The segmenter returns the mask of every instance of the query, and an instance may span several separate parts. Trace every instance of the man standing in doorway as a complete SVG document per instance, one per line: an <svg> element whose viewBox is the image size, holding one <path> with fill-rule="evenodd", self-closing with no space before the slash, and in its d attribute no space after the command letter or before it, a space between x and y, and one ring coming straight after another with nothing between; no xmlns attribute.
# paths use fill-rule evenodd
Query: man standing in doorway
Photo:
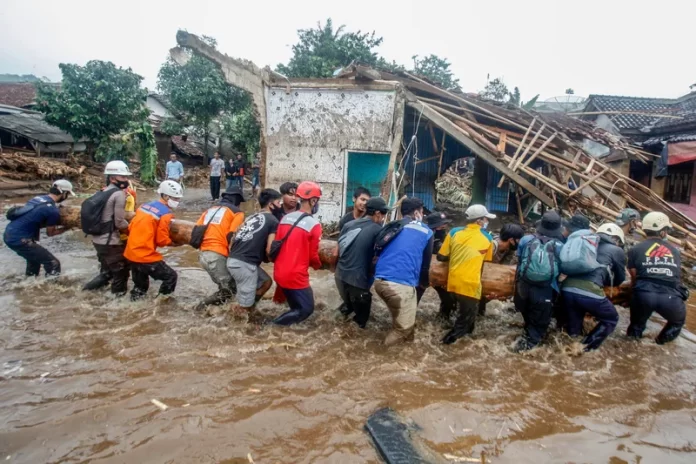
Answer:
<svg viewBox="0 0 696 464"><path fill-rule="evenodd" d="M339 222L338 227L339 233L347 223L364 217L366 210L366 203L371 197L369 190L361 186L356 188L353 194L353 202L354 204L353 211L346 213Z"/></svg>
<svg viewBox="0 0 696 464"><path fill-rule="evenodd" d="M170 161L166 163L166 176L167 180L172 180L178 183L180 183L184 176L184 170L183 166L181 162L177 160L176 154L172 153L170 156Z"/></svg>
<svg viewBox="0 0 696 464"><path fill-rule="evenodd" d="M261 162L260 157L260 153L257 153L254 158L252 165L252 175L253 173L252 182L252 193L256 194L255 193L260 186L260 166Z"/></svg>
<svg viewBox="0 0 696 464"><path fill-rule="evenodd" d="M215 151L214 158L210 162L210 185L211 197L212 201L219 199L220 195L220 182L222 174L224 169L225 163L220 157L219 153Z"/></svg>

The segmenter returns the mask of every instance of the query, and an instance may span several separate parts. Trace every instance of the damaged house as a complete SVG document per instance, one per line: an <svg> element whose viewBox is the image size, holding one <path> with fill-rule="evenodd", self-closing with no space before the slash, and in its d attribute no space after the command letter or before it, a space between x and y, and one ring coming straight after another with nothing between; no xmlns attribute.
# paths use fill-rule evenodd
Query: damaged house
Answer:
<svg viewBox="0 0 696 464"><path fill-rule="evenodd" d="M567 215L578 209L591 216L595 224L614 220L623 207L632 206L642 211L661 210L670 216L678 232L672 240L681 245L689 256L696 248L696 223L646 187L603 162L600 156L624 155L648 164L656 156L591 123L564 115L534 113L484 100L473 95L450 93L417 76L404 72L393 74L353 63L340 71L334 79L289 79L267 68L261 69L250 62L229 57L208 46L194 35L181 31L176 35L179 45L207 57L219 65L228 83L251 93L261 127L262 185L276 188L283 182L311 179L321 184L323 192L319 217L322 222L334 222L350 207L352 188L362 184L386 198L393 204L404 194L421 198L430 210L446 201L461 211L471 201L484 202L491 210L513 214L523 223L535 212L547 207L560 209ZM174 48L171 53L175 60L186 56L182 49Z"/></svg>

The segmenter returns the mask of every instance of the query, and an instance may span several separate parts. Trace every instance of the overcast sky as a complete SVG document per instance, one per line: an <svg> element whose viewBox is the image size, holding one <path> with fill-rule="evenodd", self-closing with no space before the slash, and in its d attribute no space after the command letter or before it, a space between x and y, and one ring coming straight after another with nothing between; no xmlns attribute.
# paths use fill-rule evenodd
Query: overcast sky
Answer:
<svg viewBox="0 0 696 464"><path fill-rule="evenodd" d="M164 1L142 0L97 1L45 0L1 0L0 15L0 73L33 74L60 81L59 62L83 64L91 59L110 60L143 76L146 87L154 89L160 64L166 59L169 48L176 45L175 36L178 28L215 37L222 52L254 61L258 66L273 65L289 60L297 29L313 27L330 16L336 25L345 25L348 30L375 31L385 39L378 52L387 59L410 65L412 55L436 54L448 58L465 91L481 91L487 78L502 77L509 87L519 86L524 101L539 93L542 99L562 95L569 86L581 97L592 93L654 97L677 97L689 92L689 85L696 83L695 26L696 1L649 1L589 0L577 1L466 1L462 0L394 1L258 0L252 1L174 0Z"/></svg>

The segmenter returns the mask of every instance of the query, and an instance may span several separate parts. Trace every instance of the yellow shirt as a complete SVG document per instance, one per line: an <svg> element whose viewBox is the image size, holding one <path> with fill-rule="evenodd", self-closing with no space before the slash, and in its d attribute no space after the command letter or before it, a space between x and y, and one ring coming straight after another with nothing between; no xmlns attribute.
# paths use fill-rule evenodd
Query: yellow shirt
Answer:
<svg viewBox="0 0 696 464"><path fill-rule="evenodd" d="M438 254L449 258L449 269L447 291L477 299L481 299L481 273L484 261L491 261L493 254L493 238L489 233L483 230L476 224L470 224L464 228L455 228L447 235Z"/></svg>

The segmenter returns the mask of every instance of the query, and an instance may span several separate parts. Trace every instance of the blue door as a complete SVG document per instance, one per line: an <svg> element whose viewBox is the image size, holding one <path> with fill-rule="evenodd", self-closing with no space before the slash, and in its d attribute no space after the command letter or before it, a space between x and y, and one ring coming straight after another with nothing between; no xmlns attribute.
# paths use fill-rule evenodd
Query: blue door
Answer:
<svg viewBox="0 0 696 464"><path fill-rule="evenodd" d="M389 165L390 153L383 153L347 152L347 159L346 208L353 207L353 193L356 188L361 186L367 188L370 192L372 196L378 196L380 192L382 185L386 178Z"/></svg>

